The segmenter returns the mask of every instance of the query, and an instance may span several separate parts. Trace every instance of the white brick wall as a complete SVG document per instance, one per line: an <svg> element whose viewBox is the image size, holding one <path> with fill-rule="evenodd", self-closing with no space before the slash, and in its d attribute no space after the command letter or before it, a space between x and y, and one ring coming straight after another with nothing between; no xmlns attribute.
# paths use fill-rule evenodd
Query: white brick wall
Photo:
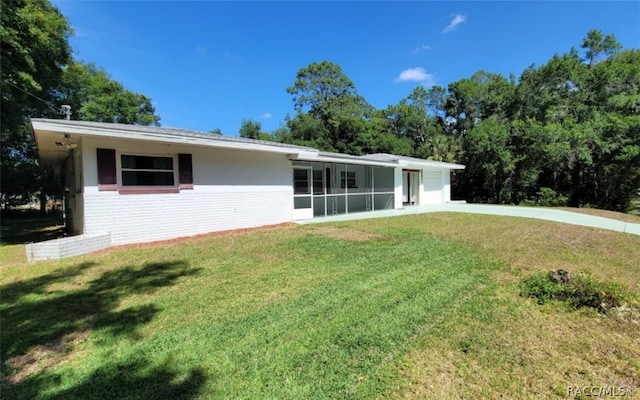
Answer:
<svg viewBox="0 0 640 400"><path fill-rule="evenodd" d="M98 232L111 232L113 245L162 240L217 231L253 227L281 223L291 221L292 194L289 190L233 191L220 190L219 192L184 191L178 194L158 194L124 195L114 193L86 194L85 199L85 225L87 233Z"/></svg>
<svg viewBox="0 0 640 400"><path fill-rule="evenodd" d="M79 255L98 250L111 246L111 239L109 234L96 234L92 235L83 235L57 239L38 243L26 244L26 253L28 261L34 261L64 258Z"/></svg>
<svg viewBox="0 0 640 400"><path fill-rule="evenodd" d="M253 227L288 222L292 220L293 203L292 172L291 162L283 155L254 152L207 149L182 145L153 145L132 141L112 141L86 138L83 143L84 193L84 233L110 232L113 245L163 240L217 231ZM96 151L97 147L116 148L118 158L121 152L140 154L167 154L192 153L194 190L182 190L178 193L154 194L120 194L116 192L98 191L97 182Z"/></svg>

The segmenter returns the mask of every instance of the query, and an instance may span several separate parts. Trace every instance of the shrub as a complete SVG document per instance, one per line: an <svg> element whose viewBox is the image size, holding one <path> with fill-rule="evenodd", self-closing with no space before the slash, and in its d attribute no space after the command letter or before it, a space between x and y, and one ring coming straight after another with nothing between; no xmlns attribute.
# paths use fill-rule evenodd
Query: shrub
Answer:
<svg viewBox="0 0 640 400"><path fill-rule="evenodd" d="M544 304L552 300L562 301L573 308L589 307L605 313L612 308L622 306L628 299L628 295L619 283L598 281L586 273L580 273L573 276L561 270L546 273L542 272L536 273L523 279L521 283L521 296L536 298L539 304Z"/></svg>
<svg viewBox="0 0 640 400"><path fill-rule="evenodd" d="M538 205L545 207L562 207L567 205L568 199L567 197L563 195L558 193L552 189L547 187L542 187L538 193Z"/></svg>

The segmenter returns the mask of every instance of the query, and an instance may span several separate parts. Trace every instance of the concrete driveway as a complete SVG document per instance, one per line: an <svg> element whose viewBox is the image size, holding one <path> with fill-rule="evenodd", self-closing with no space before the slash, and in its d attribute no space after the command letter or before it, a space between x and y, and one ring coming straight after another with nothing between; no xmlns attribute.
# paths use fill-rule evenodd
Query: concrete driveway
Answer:
<svg viewBox="0 0 640 400"><path fill-rule="evenodd" d="M386 210L348 214L310 219L295 222L301 224L316 223L387 217L436 212L456 212L530 218L538 219L569 224L592 227L640 235L640 224L625 222L613 219L541 207L528 207L497 205L471 204L453 204L444 204L421 206L413 206L398 210Z"/></svg>

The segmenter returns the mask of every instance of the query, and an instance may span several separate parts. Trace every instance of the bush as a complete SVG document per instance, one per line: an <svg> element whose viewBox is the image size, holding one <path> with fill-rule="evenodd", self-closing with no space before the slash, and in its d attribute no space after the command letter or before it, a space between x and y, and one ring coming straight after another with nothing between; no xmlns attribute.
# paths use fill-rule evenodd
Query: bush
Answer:
<svg viewBox="0 0 640 400"><path fill-rule="evenodd" d="M561 301L576 309L584 307L589 307L605 313L612 308L622 306L628 299L628 295L619 283L598 281L586 273L580 273L573 276L560 270L547 273L541 272L525 278L521 283L521 296L536 298L539 304L544 304L552 300ZM560 279L559 275L567 278Z"/></svg>
<svg viewBox="0 0 640 400"><path fill-rule="evenodd" d="M545 207L563 207L567 205L568 199L567 197L554 191L552 188L542 187L538 193L538 205Z"/></svg>

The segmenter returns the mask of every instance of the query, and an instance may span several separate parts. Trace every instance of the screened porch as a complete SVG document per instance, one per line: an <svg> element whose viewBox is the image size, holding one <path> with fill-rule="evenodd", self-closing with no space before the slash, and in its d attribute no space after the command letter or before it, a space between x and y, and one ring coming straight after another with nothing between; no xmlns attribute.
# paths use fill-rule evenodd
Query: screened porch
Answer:
<svg viewBox="0 0 640 400"><path fill-rule="evenodd" d="M294 160L293 164L294 196L294 219L318 217L361 212L393 209L395 192L394 167L387 167L344 163L300 161Z"/></svg>

